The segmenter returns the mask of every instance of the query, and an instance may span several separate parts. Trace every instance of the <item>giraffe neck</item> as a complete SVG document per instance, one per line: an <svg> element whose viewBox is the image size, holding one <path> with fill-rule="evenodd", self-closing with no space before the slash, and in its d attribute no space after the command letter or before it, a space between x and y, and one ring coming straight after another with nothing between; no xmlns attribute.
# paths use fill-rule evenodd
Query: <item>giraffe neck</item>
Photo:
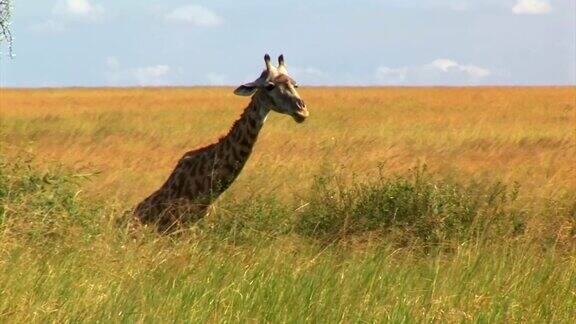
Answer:
<svg viewBox="0 0 576 324"><path fill-rule="evenodd" d="M182 157L174 170L162 187L147 198L137 206L135 213L142 221L159 221L172 224L173 220L170 212L171 208L180 208L182 201L187 202L182 207L188 214L193 210L201 212L232 184L241 171L249 157L258 135L269 112L270 105L266 98L257 92L238 120L234 123L229 132L216 143L199 149L188 152Z"/></svg>
<svg viewBox="0 0 576 324"><path fill-rule="evenodd" d="M237 121L233 125L227 135L223 137L219 144L230 143L231 148L248 150L250 151L255 143L258 135L270 111L266 103L258 93L252 97L251 101Z"/></svg>
<svg viewBox="0 0 576 324"><path fill-rule="evenodd" d="M269 106L264 97L256 93L240 117L233 125L227 135L221 138L214 149L213 170L219 170L209 176L211 184L210 197L216 197L228 188L240 173L248 159L256 142L259 133L270 111Z"/></svg>

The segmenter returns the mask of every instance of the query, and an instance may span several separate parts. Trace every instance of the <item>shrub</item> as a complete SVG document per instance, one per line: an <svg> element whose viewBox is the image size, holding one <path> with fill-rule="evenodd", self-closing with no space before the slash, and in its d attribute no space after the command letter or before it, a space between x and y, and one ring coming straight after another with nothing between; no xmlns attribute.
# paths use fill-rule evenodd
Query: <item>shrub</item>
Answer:
<svg viewBox="0 0 576 324"><path fill-rule="evenodd" d="M382 235L387 235L403 244L415 241L426 244L436 244L448 241L463 241L491 235L516 235L522 233L525 223L525 213L512 207L518 192L517 186L510 188L500 183L485 185L475 183L465 186L447 181L434 180L424 169L414 170L413 177L380 178L370 183L356 183L352 185L344 185L336 178L318 178L315 183L309 208L301 215L297 227L298 232L304 235L318 237L329 240L339 239L348 235L375 231Z"/></svg>
<svg viewBox="0 0 576 324"><path fill-rule="evenodd" d="M71 174L62 168L56 167L42 172L33 166L30 160L19 159L11 161L0 159L0 231L11 236L23 236L35 244L44 244L52 240L66 236L76 229L84 236L89 236L98 232L97 222L93 222L103 208L96 204L87 205L80 201L80 183L90 175Z"/></svg>
<svg viewBox="0 0 576 324"><path fill-rule="evenodd" d="M330 242L367 235L383 240L394 245L420 247L442 246L449 249L461 244L491 242L505 243L519 238L537 242L544 246L573 246L576 240L576 206L570 198L559 200L547 199L536 208L517 201L519 189L517 185L508 186L498 182L490 184L478 183L461 184L447 180L435 179L423 169L416 169L410 177L380 177L370 182L345 183L336 177L318 177L309 194L301 198L309 202L299 207L277 200L274 196L256 197L238 201L230 197L217 201L210 215L194 225L190 232L186 227L180 231L192 234L189 238L196 240L213 240L220 243L226 242L234 245L264 243L282 236L297 234L300 238ZM107 233L107 238L124 242L135 237L129 223L131 219L129 210L122 214L112 205L94 200L86 201L81 199L81 184L91 175L83 175L58 167L41 170L34 167L31 161L21 159L10 161L0 159L0 232L3 236L3 242L18 241L26 245L50 245L65 241L72 242L80 238L85 242ZM143 231L142 241L150 238ZM113 226L113 219L120 220Z"/></svg>

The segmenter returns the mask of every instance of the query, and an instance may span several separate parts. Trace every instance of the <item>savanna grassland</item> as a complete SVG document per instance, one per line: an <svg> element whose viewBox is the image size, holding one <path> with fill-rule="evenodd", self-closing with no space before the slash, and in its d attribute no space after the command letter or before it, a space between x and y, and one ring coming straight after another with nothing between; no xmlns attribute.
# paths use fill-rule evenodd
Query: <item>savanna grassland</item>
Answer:
<svg viewBox="0 0 576 324"><path fill-rule="evenodd" d="M0 322L200 322L537 322L572 323L576 315L576 87L493 88L308 88L300 91L310 110L310 119L298 125L290 117L272 114L266 122L252 156L238 180L211 208L210 215L191 227L170 235L159 235L147 228L133 228L127 218L133 205L159 186L185 151L212 142L225 133L249 99L233 96L231 88L79 89L0 90Z"/></svg>

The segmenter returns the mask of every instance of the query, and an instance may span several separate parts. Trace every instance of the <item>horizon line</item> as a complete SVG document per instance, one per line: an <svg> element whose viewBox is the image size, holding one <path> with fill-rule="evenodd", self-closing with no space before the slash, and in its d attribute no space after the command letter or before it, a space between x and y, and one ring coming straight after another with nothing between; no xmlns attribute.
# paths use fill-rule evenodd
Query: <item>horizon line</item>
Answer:
<svg viewBox="0 0 576 324"><path fill-rule="evenodd" d="M378 85L299 85L303 88L522 88L567 87L576 87L576 84L508 84L464 85ZM46 90L69 89L150 89L172 89L195 88L234 88L238 85L158 85L140 86L136 85L116 86L78 86L72 85L70 86L0 86L0 90Z"/></svg>

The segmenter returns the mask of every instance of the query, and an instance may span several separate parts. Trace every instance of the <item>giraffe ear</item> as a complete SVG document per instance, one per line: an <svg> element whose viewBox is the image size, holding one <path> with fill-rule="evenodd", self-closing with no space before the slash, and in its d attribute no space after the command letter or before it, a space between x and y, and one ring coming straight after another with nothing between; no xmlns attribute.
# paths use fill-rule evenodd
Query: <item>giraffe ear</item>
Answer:
<svg viewBox="0 0 576 324"><path fill-rule="evenodd" d="M249 82L251 83L247 83L240 86L234 90L234 94L241 96L249 96L255 93L258 88L256 84L253 82Z"/></svg>

